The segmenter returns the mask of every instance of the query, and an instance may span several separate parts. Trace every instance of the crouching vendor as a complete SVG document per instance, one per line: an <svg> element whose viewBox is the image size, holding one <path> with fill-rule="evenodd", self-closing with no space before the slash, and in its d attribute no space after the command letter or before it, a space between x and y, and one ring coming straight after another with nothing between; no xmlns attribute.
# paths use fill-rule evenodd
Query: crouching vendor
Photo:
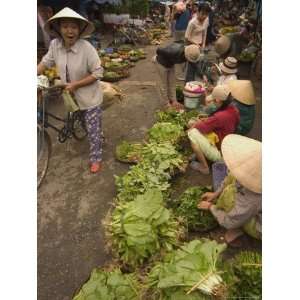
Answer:
<svg viewBox="0 0 300 300"><path fill-rule="evenodd" d="M262 231L262 199L261 195L262 191L261 178L261 142L243 136L231 134L224 138L221 148L224 160L226 165L230 172L217 191L213 193L209 192L203 195L197 207L203 210L209 210L213 215L221 226L225 227L227 231L225 235L225 239L227 243L231 243L243 234L244 232L256 239L261 239Z"/></svg>
<svg viewBox="0 0 300 300"><path fill-rule="evenodd" d="M189 127L188 136L193 150L198 161L192 161L190 165L194 170L196 170L205 175L209 174L210 172L207 160L215 162L222 159L221 153L219 149L222 141L224 137L235 132L239 122L239 112L237 108L231 104L231 98L229 88L225 85L220 85L215 87L212 93L208 98L215 103L217 110L212 115L207 118L189 122L188 127Z"/></svg>
<svg viewBox="0 0 300 300"><path fill-rule="evenodd" d="M156 57L153 60L157 62L158 70L162 80L164 91L164 97L168 99L169 104L175 107L183 107L176 99L176 85L175 68L175 64L181 64L185 62L194 63L198 62L200 58L200 51L198 46L194 45L185 46L183 43L177 43L175 42L163 48L158 48Z"/></svg>

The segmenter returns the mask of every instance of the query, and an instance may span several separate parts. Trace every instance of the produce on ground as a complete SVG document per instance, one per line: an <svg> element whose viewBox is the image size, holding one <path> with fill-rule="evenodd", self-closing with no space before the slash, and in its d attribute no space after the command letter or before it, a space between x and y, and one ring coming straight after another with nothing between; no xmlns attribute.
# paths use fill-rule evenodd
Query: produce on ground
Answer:
<svg viewBox="0 0 300 300"><path fill-rule="evenodd" d="M137 162L141 160L141 151L143 147L143 144L139 143L133 143L125 141L124 141L116 147L116 155L117 159L123 162Z"/></svg>
<svg viewBox="0 0 300 300"><path fill-rule="evenodd" d="M255 299L259 300L262 299L262 257L260 253L251 251L242 251L230 262L232 270L232 275L233 280L231 280L233 283L230 289L230 297L238 299Z"/></svg>
<svg viewBox="0 0 300 300"><path fill-rule="evenodd" d="M158 173L168 171L171 175L175 174L177 170L184 172L186 167L186 163L183 157L169 141L164 143L150 143L146 144L142 149L141 153L141 157L143 162L148 162Z"/></svg>
<svg viewBox="0 0 300 300"><path fill-rule="evenodd" d="M138 196L132 201L119 203L116 207L112 214L111 222L106 225L109 239L111 240L113 250L120 259L126 264L130 266L135 267L142 264L156 254L162 254L166 251L172 250L174 246L178 244L178 240L181 233L179 224L172 215L169 210L164 207L164 202L162 193L156 189L149 189L143 194Z"/></svg>
<svg viewBox="0 0 300 300"><path fill-rule="evenodd" d="M226 244L218 244L215 240L202 239L192 241L183 245L180 249L176 250L165 256L163 261L156 264L149 274L148 279L149 288L152 288L153 294L158 296L153 299L166 300L181 300L212 299L211 296L216 296L221 297L226 295L226 288L217 266L220 254L226 249Z"/></svg>
<svg viewBox="0 0 300 300"><path fill-rule="evenodd" d="M145 162L141 162L137 165L130 167L130 169L125 175L121 176L115 176L115 180L117 189L117 199L121 201L130 201L134 199L138 195L145 193L149 189L156 188L163 192L167 196L169 192L170 185L169 180L172 178L168 172L161 170L157 170L147 161L143 161Z"/></svg>
<svg viewBox="0 0 300 300"><path fill-rule="evenodd" d="M158 111L156 114L156 118L158 122L164 122L171 123L175 125L178 125L184 128L186 128L189 121L193 118L197 117L200 113L196 110L184 111L178 111L172 108L169 108L163 111Z"/></svg>
<svg viewBox="0 0 300 300"><path fill-rule="evenodd" d="M256 56L256 53L244 51L238 56L238 60L244 62L250 62L254 60Z"/></svg>
<svg viewBox="0 0 300 300"><path fill-rule="evenodd" d="M81 289L72 300L103 300L139 300L140 285L135 275L136 274L124 274L118 269L109 272L101 269L94 269L91 274L89 280L83 285Z"/></svg>
<svg viewBox="0 0 300 300"><path fill-rule="evenodd" d="M178 217L182 217L185 221L187 225L188 231L198 231L202 232L210 230L218 226L218 223L209 211L199 210L197 206L201 198L204 193L209 191L209 189L204 187L191 187L186 190L175 202L174 212Z"/></svg>
<svg viewBox="0 0 300 300"><path fill-rule="evenodd" d="M173 144L175 144L179 142L181 138L185 136L184 128L182 126L170 123L171 122L158 122L148 131L149 141L152 142L162 143L163 142L170 142Z"/></svg>

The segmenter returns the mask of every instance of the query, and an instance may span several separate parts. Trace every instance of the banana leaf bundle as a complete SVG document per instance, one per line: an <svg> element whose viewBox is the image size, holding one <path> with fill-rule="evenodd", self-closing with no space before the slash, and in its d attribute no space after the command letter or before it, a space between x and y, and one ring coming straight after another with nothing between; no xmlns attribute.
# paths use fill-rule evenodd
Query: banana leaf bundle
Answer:
<svg viewBox="0 0 300 300"><path fill-rule="evenodd" d="M212 297L219 297L226 294L227 290L222 278L218 269L218 263L220 255L226 248L226 244L218 244L215 240L201 239L185 243L180 249L176 250L165 256L163 261L156 264L150 272L148 276L148 286L152 293L157 295L156 299L163 300L201 300L212 299Z"/></svg>
<svg viewBox="0 0 300 300"><path fill-rule="evenodd" d="M135 274L124 274L118 269L113 270L109 272L97 268L93 270L89 279L82 287L78 293L74 296L73 300L95 300L99 299L112 300L139 300L139 294L141 287L140 283L139 283Z"/></svg>
<svg viewBox="0 0 300 300"><path fill-rule="evenodd" d="M164 208L163 194L157 189L149 189L143 194L136 197L133 201L127 202L122 202L118 204L112 214L111 222L107 224L107 231L115 254L128 266L136 267L142 264L156 254L172 250L174 246L178 244L178 240L181 234L179 225L168 209Z"/></svg>

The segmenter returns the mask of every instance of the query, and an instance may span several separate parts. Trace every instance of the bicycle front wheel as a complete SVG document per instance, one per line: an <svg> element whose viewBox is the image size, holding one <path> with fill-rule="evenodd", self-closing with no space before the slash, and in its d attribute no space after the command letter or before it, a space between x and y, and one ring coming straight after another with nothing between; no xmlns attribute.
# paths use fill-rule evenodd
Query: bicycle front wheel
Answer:
<svg viewBox="0 0 300 300"><path fill-rule="evenodd" d="M42 182L46 175L48 167L51 154L51 140L49 134L39 125L38 124L37 131L37 155L38 153L37 160L37 188L39 188Z"/></svg>
<svg viewBox="0 0 300 300"><path fill-rule="evenodd" d="M74 113L73 118L73 124L72 129L73 135L76 140L83 140L87 135L87 131L85 121L83 117L83 113L80 111L78 111Z"/></svg>

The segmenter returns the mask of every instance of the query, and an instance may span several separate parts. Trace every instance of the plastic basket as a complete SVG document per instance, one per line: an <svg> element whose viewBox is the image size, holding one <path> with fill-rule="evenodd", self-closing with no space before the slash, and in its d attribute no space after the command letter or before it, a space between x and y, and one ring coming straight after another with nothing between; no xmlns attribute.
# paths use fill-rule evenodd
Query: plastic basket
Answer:
<svg viewBox="0 0 300 300"><path fill-rule="evenodd" d="M212 169L213 187L214 191L216 191L220 186L227 175L228 174L228 170L224 162L216 162L212 164Z"/></svg>

